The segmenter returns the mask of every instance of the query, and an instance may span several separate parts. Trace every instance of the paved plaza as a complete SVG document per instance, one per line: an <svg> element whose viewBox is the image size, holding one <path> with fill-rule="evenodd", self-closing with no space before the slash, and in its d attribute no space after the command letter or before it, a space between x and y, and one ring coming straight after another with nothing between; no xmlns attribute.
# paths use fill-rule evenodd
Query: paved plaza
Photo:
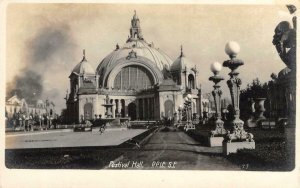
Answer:
<svg viewBox="0 0 300 188"><path fill-rule="evenodd" d="M74 132L70 129L62 130L53 130L37 132L10 133L6 134L6 149L14 149L37 148L46 148L69 147L96 146L115 146L120 144L146 131L146 129L123 129L107 129L104 133L100 134L96 128L91 132Z"/></svg>

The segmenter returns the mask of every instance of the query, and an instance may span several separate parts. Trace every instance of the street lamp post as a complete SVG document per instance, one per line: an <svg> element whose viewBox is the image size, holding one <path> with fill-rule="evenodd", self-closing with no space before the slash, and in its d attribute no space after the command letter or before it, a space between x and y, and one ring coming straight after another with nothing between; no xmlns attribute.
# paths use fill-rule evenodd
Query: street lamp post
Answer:
<svg viewBox="0 0 300 188"><path fill-rule="evenodd" d="M230 150L228 144L223 145L223 148L225 145L225 153L228 154L231 152L236 152L238 148L239 149L244 148L254 149L255 148L255 144L253 139L253 135L251 133L247 133L244 129L244 123L240 118L239 102L240 98L240 92L241 80L238 76L239 72L237 72L237 68L245 63L241 60L236 58L236 57L240 50L240 47L238 43L233 41L231 41L226 44L225 49L226 54L229 55L230 59L225 61L224 61L223 65L224 67L228 67L231 71L229 74L230 78L227 82L230 92L232 103L232 105L234 109L234 119L231 123L233 127L232 133L229 132L226 136L224 140L225 142L230 143L234 141L240 142L240 145L235 145L233 149L231 148L233 150ZM249 142L247 143L252 142L251 144L243 143L244 141Z"/></svg>
<svg viewBox="0 0 300 188"><path fill-rule="evenodd" d="M212 92L213 97L214 99L214 103L216 108L215 117L216 121L215 122L215 130L212 130L211 133L211 137L220 136L223 138L223 134L224 136L227 132L224 128L224 123L221 119L221 101L222 91L220 88L219 82L225 79L221 76L219 74L222 68L222 66L220 63L216 62L211 65L211 71L213 72L214 76L209 77L209 80L214 82L214 89ZM220 146L222 143L221 141Z"/></svg>
<svg viewBox="0 0 300 188"><path fill-rule="evenodd" d="M183 106L181 105L179 105L178 110L178 126L176 127L180 127L182 122L182 114Z"/></svg>
<svg viewBox="0 0 300 188"><path fill-rule="evenodd" d="M192 124L192 100L191 102L192 97L189 93L185 98L184 109L186 113L186 123L184 129L186 131L188 131L190 129L195 129L195 125Z"/></svg>
<svg viewBox="0 0 300 188"><path fill-rule="evenodd" d="M40 130L42 130L42 116L41 115L37 116L39 117L39 120Z"/></svg>
<svg viewBox="0 0 300 188"><path fill-rule="evenodd" d="M27 131L26 128L26 116L24 114L22 117L23 124L22 122L24 128L24 132Z"/></svg>

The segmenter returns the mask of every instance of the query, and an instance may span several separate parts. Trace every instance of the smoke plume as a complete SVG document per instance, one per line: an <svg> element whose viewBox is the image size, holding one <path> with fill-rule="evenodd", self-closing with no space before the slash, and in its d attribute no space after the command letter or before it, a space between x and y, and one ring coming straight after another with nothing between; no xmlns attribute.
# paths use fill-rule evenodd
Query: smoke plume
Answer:
<svg viewBox="0 0 300 188"><path fill-rule="evenodd" d="M10 97L15 94L22 98L25 98L27 102L31 103L38 99L55 96L57 95L57 89L53 88L47 88L47 92L56 92L54 93L45 93L44 83L43 82L45 79L46 71L55 69L67 63L72 63L71 59L73 51L76 45L70 31L69 26L64 24L56 26L52 25L51 27L45 27L39 30L35 36L27 41L23 60L26 65L24 69L19 72L19 74L14 77L13 81L7 84L7 97ZM55 71L52 75L55 76ZM54 99L49 99L50 100L56 100Z"/></svg>

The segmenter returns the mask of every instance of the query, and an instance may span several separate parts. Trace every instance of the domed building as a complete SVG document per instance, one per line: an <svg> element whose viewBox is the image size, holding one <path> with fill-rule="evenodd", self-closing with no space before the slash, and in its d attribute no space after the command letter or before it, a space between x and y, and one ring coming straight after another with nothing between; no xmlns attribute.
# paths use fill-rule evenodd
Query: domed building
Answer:
<svg viewBox="0 0 300 188"><path fill-rule="evenodd" d="M104 105L108 96L112 105L112 117L129 117L133 120L158 120L164 117L173 117L179 106L184 103L184 98L190 93L192 97L192 112L201 114L201 91L197 87L197 76L198 72L196 67L190 67L187 59L183 53L182 46L180 56L173 62L170 57L151 43L146 42L143 36L139 18L135 13L131 21L130 34L125 44L121 47L117 44L115 50L109 53L99 64L95 71L87 60L84 52L82 61L73 68L70 77L70 93L66 95L67 107L67 115L70 122L77 122L83 119L90 120L100 115L104 118L106 110Z"/></svg>

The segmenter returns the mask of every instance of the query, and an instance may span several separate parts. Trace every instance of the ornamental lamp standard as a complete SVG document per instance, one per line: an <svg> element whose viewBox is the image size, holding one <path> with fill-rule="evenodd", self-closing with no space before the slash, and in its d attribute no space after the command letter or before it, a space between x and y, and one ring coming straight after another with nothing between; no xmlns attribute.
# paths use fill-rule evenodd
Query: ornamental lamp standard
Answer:
<svg viewBox="0 0 300 188"><path fill-rule="evenodd" d="M191 105L192 101L191 102L192 97L189 93L185 98L184 109L186 113L186 124L184 129L187 131L190 129L195 129L195 127L192 123L192 109Z"/></svg>
<svg viewBox="0 0 300 188"><path fill-rule="evenodd" d="M240 118L240 111L239 107L240 99L240 87L242 83L240 78L238 78L239 72L237 72L237 68L245 63L241 60L236 58L236 57L240 50L240 47L238 43L234 41L231 41L226 44L225 49L226 54L229 55L230 59L225 61L224 61L223 65L224 67L228 67L231 71L229 74L230 78L227 82L230 92L232 103L232 105L234 109L233 116L234 114L234 119L231 123L233 127L233 129L232 134L228 134L225 139L227 142L231 142L233 140L237 140L241 141L244 140L253 142L253 136L251 133L247 133L244 129L244 123Z"/></svg>
<svg viewBox="0 0 300 188"><path fill-rule="evenodd" d="M232 105L234 109L234 118L233 122L236 123L243 124L243 121L239 119L240 112L239 108L240 90L240 85L242 84L241 80L238 76L239 72L237 72L237 68L240 66L244 65L244 63L242 60L236 59L236 57L240 50L240 47L238 43L234 41L231 41L226 44L225 49L226 54L229 55L230 59L225 61L224 61L223 65L224 67L228 67L231 71L229 74L230 78L227 82L227 84L229 88L232 102Z"/></svg>
<svg viewBox="0 0 300 188"><path fill-rule="evenodd" d="M38 116L39 120L40 130L42 130L42 116L40 115Z"/></svg>
<svg viewBox="0 0 300 188"><path fill-rule="evenodd" d="M184 106L180 105L179 104L178 111L179 121L178 119L179 127L181 125L182 117L182 113L183 107Z"/></svg>
<svg viewBox="0 0 300 188"><path fill-rule="evenodd" d="M187 122L191 121L191 99L192 97L189 93L185 98L185 106L187 115L186 119L187 117Z"/></svg>
<svg viewBox="0 0 300 188"><path fill-rule="evenodd" d="M222 91L220 88L219 82L225 79L223 77L219 75L219 73L222 69L222 65L218 62L213 62L215 63L212 63L210 68L214 75L210 77L209 76L209 80L214 82L214 89L212 92L213 97L214 99L214 103L216 108L215 117L215 130L211 131L211 137L217 136L221 136L226 134L227 132L224 128L224 123L221 119L221 101Z"/></svg>
<svg viewBox="0 0 300 188"><path fill-rule="evenodd" d="M22 124L25 132L26 130L26 117L23 113L22 120Z"/></svg>

